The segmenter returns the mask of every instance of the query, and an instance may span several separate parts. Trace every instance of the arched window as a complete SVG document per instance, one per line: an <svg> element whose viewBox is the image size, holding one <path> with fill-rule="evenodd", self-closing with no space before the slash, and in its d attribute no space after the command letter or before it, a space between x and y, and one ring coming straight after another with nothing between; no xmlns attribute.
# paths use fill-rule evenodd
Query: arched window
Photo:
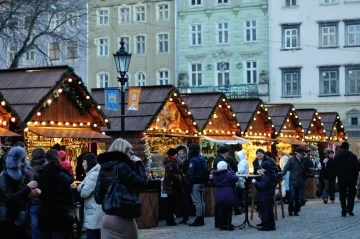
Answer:
<svg viewBox="0 0 360 239"><path fill-rule="evenodd" d="M136 80L135 84L137 85L135 86L145 86L146 84L146 78L144 73L143 72L139 72L138 74L137 72Z"/></svg>

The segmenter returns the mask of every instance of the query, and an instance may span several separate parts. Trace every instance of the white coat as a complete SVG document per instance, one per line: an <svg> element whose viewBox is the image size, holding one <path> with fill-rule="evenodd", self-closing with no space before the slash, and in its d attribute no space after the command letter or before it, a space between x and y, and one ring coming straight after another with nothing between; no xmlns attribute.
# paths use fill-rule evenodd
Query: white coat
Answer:
<svg viewBox="0 0 360 239"><path fill-rule="evenodd" d="M238 166L238 173L241 174L249 174L249 166L248 162L246 158L246 153L243 149L242 151L236 151L235 154L236 159L239 161ZM242 188L246 187L244 185L244 184L246 181L247 180L243 177L239 177L238 186Z"/></svg>
<svg viewBox="0 0 360 239"><path fill-rule="evenodd" d="M93 167L90 171L86 173L86 176L82 183L78 187L78 191L81 197L85 199L84 206L84 223L83 227L86 229L100 229L100 223L105 213L102 210L102 205L96 204L94 197L94 191L98 177L101 166L98 164Z"/></svg>

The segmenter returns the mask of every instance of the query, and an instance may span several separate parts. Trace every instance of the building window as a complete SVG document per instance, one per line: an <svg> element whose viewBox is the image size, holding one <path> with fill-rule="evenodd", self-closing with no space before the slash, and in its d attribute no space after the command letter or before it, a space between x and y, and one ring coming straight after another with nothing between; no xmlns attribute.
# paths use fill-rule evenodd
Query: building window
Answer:
<svg viewBox="0 0 360 239"><path fill-rule="evenodd" d="M109 25L109 11L107 10L98 10L98 25Z"/></svg>
<svg viewBox="0 0 360 239"><path fill-rule="evenodd" d="M25 60L26 62L30 62L35 61L35 46L31 46L31 48L30 46L26 52L25 56Z"/></svg>
<svg viewBox="0 0 360 239"><path fill-rule="evenodd" d="M285 4L287 8L288 7L296 6L296 0L285 0Z"/></svg>
<svg viewBox="0 0 360 239"><path fill-rule="evenodd" d="M245 28L246 42L255 42L257 38L257 21L255 20L246 20L245 23Z"/></svg>
<svg viewBox="0 0 360 239"><path fill-rule="evenodd" d="M201 6L202 4L202 0L188 0L190 1L190 5L193 6Z"/></svg>
<svg viewBox="0 0 360 239"><path fill-rule="evenodd" d="M158 72L158 84L161 85L168 85L169 83L169 71L167 70L162 70Z"/></svg>
<svg viewBox="0 0 360 239"><path fill-rule="evenodd" d="M119 49L121 45L120 46L121 39L123 40L125 44L124 45L125 50L128 52L130 52L130 37L125 36L121 36L123 37L119 38Z"/></svg>
<svg viewBox="0 0 360 239"><path fill-rule="evenodd" d="M282 45L283 49L298 49L300 46L300 25L282 25L282 32L283 38Z"/></svg>
<svg viewBox="0 0 360 239"><path fill-rule="evenodd" d="M231 84L230 83L230 63L226 62L219 62L221 63L217 63L217 80L218 86L227 85Z"/></svg>
<svg viewBox="0 0 360 239"><path fill-rule="evenodd" d="M338 40L338 23L323 23L321 24L320 25L320 46L323 47L335 47L339 44L337 44Z"/></svg>
<svg viewBox="0 0 360 239"><path fill-rule="evenodd" d="M58 29L60 25L61 21L60 23L60 13L52 13L54 14L50 14L49 17L50 23L49 28L50 30L54 30L55 28Z"/></svg>
<svg viewBox="0 0 360 239"><path fill-rule="evenodd" d="M218 43L221 44L228 44L229 42L229 23L225 22L221 22L223 23L218 23L217 25Z"/></svg>
<svg viewBox="0 0 360 239"><path fill-rule="evenodd" d="M282 72L282 96L285 97L289 97L298 96L302 95L300 93L300 70L299 68L295 68L293 69L283 69Z"/></svg>
<svg viewBox="0 0 360 239"><path fill-rule="evenodd" d="M145 36L137 36L135 37L136 41L136 54L145 54L145 46L146 48Z"/></svg>
<svg viewBox="0 0 360 239"><path fill-rule="evenodd" d="M60 58L60 51L59 44L58 42L54 42L49 44L49 58L52 60L59 60Z"/></svg>
<svg viewBox="0 0 360 239"><path fill-rule="evenodd" d="M190 41L192 46L198 46L202 44L202 25L200 24L195 24L190 26L191 30Z"/></svg>
<svg viewBox="0 0 360 239"><path fill-rule="evenodd" d="M136 12L136 20L134 21L139 22L145 22L145 16L146 18L145 11L145 7L143 6L139 6L135 8Z"/></svg>
<svg viewBox="0 0 360 239"><path fill-rule="evenodd" d="M7 21L7 30L8 36L14 36L14 35L18 29L19 25L19 24L18 20L14 19L11 19Z"/></svg>
<svg viewBox="0 0 360 239"><path fill-rule="evenodd" d="M27 29L31 26L33 18L32 16L25 16L24 22L24 26L26 30Z"/></svg>
<svg viewBox="0 0 360 239"><path fill-rule="evenodd" d="M350 22L345 22L346 41L346 46L360 46L360 21L354 21Z"/></svg>
<svg viewBox="0 0 360 239"><path fill-rule="evenodd" d="M328 4L337 3L337 0L323 0L323 1L324 4Z"/></svg>
<svg viewBox="0 0 360 239"><path fill-rule="evenodd" d="M326 68L320 68L320 95L330 95L339 94L339 68L337 67L328 67Z"/></svg>
<svg viewBox="0 0 360 239"><path fill-rule="evenodd" d="M225 4L229 3L229 0L216 0L217 4Z"/></svg>
<svg viewBox="0 0 360 239"><path fill-rule="evenodd" d="M78 13L69 13L68 16L68 25L71 27L76 27L78 26L78 22L79 16L78 18Z"/></svg>
<svg viewBox="0 0 360 239"><path fill-rule="evenodd" d="M351 117L351 125L353 126L357 126L358 124L358 118L356 117Z"/></svg>
<svg viewBox="0 0 360 239"><path fill-rule="evenodd" d="M100 73L99 75L98 73L97 87L100 88L108 88L109 86L109 74L107 73Z"/></svg>
<svg viewBox="0 0 360 239"><path fill-rule="evenodd" d="M120 23L129 23L130 21L130 8L126 7L122 7L124 8L120 8Z"/></svg>
<svg viewBox="0 0 360 239"><path fill-rule="evenodd" d="M101 39L97 39L97 47L98 51L97 49L98 54L96 55L101 56L108 56L109 50L109 40L106 38L99 38Z"/></svg>
<svg viewBox="0 0 360 239"><path fill-rule="evenodd" d="M360 94L360 66L358 67L346 67L346 83L347 93L350 94Z"/></svg>
<svg viewBox="0 0 360 239"><path fill-rule="evenodd" d="M136 86L145 86L146 84L146 78L144 73L143 72L139 72L138 74L137 72L136 79L136 83L135 81Z"/></svg>
<svg viewBox="0 0 360 239"><path fill-rule="evenodd" d="M160 4L162 5L158 5L158 20L161 21L169 20L169 5L167 4Z"/></svg>
<svg viewBox="0 0 360 239"><path fill-rule="evenodd" d="M246 66L245 70L246 74L246 82L249 84L256 84L257 82L257 71L258 73L257 62L255 61L247 61L245 65Z"/></svg>
<svg viewBox="0 0 360 239"><path fill-rule="evenodd" d="M7 60L8 64L11 64L12 60L13 61L18 50L18 47L15 45L11 45L13 46L8 47L7 52Z"/></svg>
<svg viewBox="0 0 360 239"><path fill-rule="evenodd" d="M192 86L201 86L202 84L202 65L201 63L197 63L195 64L191 64L191 80Z"/></svg>
<svg viewBox="0 0 360 239"><path fill-rule="evenodd" d="M169 34L160 34L158 35L159 51L161 53L167 53L169 50Z"/></svg>
<svg viewBox="0 0 360 239"><path fill-rule="evenodd" d="M79 49L78 42L76 41L69 41L67 44L67 59L77 59L79 56Z"/></svg>

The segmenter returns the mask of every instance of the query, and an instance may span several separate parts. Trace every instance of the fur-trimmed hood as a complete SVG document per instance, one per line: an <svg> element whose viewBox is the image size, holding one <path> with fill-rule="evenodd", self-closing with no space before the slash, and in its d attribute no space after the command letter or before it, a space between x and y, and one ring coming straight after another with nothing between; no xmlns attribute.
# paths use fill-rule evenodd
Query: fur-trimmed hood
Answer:
<svg viewBox="0 0 360 239"><path fill-rule="evenodd" d="M111 152L106 152L98 155L97 160L99 164L100 164L102 168L109 168L116 164L120 162L126 163L131 169L134 169L135 168L135 164L134 163L128 156L128 155L122 152L118 151L115 151Z"/></svg>
<svg viewBox="0 0 360 239"><path fill-rule="evenodd" d="M24 148L20 147L15 147L11 148L6 158L6 168L5 170L9 176L15 180L20 180L24 173L25 174L29 169L29 163L26 159L26 152Z"/></svg>

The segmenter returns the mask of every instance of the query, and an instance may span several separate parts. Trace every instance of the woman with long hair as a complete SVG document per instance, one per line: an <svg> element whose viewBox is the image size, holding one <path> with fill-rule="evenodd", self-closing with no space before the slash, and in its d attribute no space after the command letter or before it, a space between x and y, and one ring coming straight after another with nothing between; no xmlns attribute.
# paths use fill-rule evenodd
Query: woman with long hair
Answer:
<svg viewBox="0 0 360 239"><path fill-rule="evenodd" d="M82 158L83 162L82 165L86 173L86 176L82 183L79 185L77 189L81 197L85 199L84 206L84 221L83 228L87 229L86 234L88 239L100 239L100 223L104 214L101 206L95 202L94 196L94 192L101 166L97 163L97 159L95 154L91 153L86 153Z"/></svg>
<svg viewBox="0 0 360 239"><path fill-rule="evenodd" d="M69 171L61 166L58 151L54 149L52 149L46 152L45 157L46 162L42 169L40 169L37 175L38 186L41 191L40 198L41 202L38 215L39 221L38 227L40 232L40 239L49 239L53 238L60 239L67 239L71 224L71 221L69 217L69 210L73 205L70 185L71 185L74 180Z"/></svg>
<svg viewBox="0 0 360 239"><path fill-rule="evenodd" d="M144 187L147 183L147 177L145 174L145 169L141 159L134 155L131 155L131 151L132 147L130 143L122 138L118 138L113 142L108 151L99 155L97 160L101 167L94 194L95 200L98 204L103 204L106 195L109 187L114 183L116 179L130 190L137 190L141 187ZM138 234L135 218L124 217L120 215L110 215L106 213L102 220L100 229L102 239L138 239Z"/></svg>

